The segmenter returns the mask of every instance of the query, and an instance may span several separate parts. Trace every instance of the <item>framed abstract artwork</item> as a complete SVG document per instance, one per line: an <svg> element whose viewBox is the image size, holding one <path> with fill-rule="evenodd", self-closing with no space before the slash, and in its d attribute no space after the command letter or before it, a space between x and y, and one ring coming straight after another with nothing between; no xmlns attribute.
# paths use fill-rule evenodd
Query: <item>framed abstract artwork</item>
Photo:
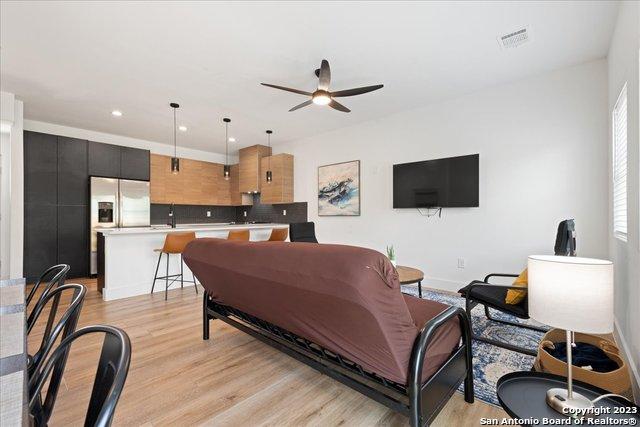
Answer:
<svg viewBox="0 0 640 427"><path fill-rule="evenodd" d="M352 161L321 166L318 169L318 216L360 216L360 160Z"/></svg>

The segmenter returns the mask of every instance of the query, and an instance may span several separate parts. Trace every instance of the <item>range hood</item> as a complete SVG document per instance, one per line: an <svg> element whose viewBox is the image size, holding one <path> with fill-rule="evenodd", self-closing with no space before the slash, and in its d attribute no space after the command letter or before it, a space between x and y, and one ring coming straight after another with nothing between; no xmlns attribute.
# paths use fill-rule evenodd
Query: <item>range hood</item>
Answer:
<svg viewBox="0 0 640 427"><path fill-rule="evenodd" d="M253 194L261 192L261 178L263 172L261 168L261 158L271 156L271 148L264 145L254 145L252 146L243 148L239 150L239 189L241 193L251 193Z"/></svg>

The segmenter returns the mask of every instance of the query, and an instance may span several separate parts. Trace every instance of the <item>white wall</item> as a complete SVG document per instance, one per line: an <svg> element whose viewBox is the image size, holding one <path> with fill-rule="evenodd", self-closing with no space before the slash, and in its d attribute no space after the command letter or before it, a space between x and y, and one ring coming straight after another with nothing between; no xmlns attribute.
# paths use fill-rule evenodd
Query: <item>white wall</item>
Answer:
<svg viewBox="0 0 640 427"><path fill-rule="evenodd" d="M2 172L0 186L0 209L1 213L0 228L0 257L1 261L0 276L4 278L15 278L22 277L23 271L23 251L24 193L23 184L24 180L23 163L23 101L16 100L13 94L2 92L1 112L3 127L7 125L8 131L1 134L0 149L2 160Z"/></svg>
<svg viewBox="0 0 640 427"><path fill-rule="evenodd" d="M627 87L628 128L627 132L628 154L628 175L627 179L628 191L628 239L625 243L613 237L611 214L612 199L611 168L609 170L609 218L608 227L610 247L610 254L615 266L615 313L617 333L633 368L636 381L636 398L640 398L640 394L637 385L640 380L640 241L640 221L639 198L640 194L639 113L639 88L640 8L637 2L621 2L619 13L608 56L608 73L609 81L608 114L609 120L619 94L626 81ZM612 139L610 126L608 158L611 166Z"/></svg>
<svg viewBox="0 0 640 427"><path fill-rule="evenodd" d="M23 148L23 102L16 100L14 107L14 123L12 128L11 141L11 229L10 236L11 240L10 249L10 277L14 278L23 276L23 272L24 206L24 171Z"/></svg>
<svg viewBox="0 0 640 427"><path fill-rule="evenodd" d="M162 155L173 156L174 152L173 145L112 134L76 128L32 120L24 120L24 126L25 130L45 133L94 141L149 150L153 153ZM224 154L215 153L181 147L178 145L177 151L178 157L212 162L225 163L225 158ZM229 162L233 163L237 162L237 155L229 155Z"/></svg>
<svg viewBox="0 0 640 427"><path fill-rule="evenodd" d="M608 254L607 235L607 70L605 61L601 60L514 83L488 89L456 99L290 143L276 145L275 151L292 153L295 157L295 201L309 201L309 218L315 222L319 241L359 245L384 251L385 245L395 244L399 264L420 267L426 274L425 285L454 290L491 272L518 272L524 268L527 256L534 253L552 253L557 223L564 218L576 218L579 255L605 258ZM414 209L392 210L392 164L461 155L480 153L480 208L444 209L442 217L425 218ZM317 217L317 166L356 159L361 160L361 217ZM466 269L457 269L458 257L466 258Z"/></svg>
<svg viewBox="0 0 640 427"><path fill-rule="evenodd" d="M10 261L10 245L11 241L10 237L11 229L10 209L11 205L10 198L11 194L10 189L11 157L11 132L8 123L3 121L4 128L0 134L0 166L1 170L0 177L0 278L5 279L9 278Z"/></svg>

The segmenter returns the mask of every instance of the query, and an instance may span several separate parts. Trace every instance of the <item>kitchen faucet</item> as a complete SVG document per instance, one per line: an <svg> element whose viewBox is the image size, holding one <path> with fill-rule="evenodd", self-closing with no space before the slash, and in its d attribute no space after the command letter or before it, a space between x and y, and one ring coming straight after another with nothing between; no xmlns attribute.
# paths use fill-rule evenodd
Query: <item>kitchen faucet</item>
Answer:
<svg viewBox="0 0 640 427"><path fill-rule="evenodd" d="M169 220L168 225L172 226L170 227L172 228L176 228L176 219L174 209L174 205L175 204L171 203L169 211Z"/></svg>

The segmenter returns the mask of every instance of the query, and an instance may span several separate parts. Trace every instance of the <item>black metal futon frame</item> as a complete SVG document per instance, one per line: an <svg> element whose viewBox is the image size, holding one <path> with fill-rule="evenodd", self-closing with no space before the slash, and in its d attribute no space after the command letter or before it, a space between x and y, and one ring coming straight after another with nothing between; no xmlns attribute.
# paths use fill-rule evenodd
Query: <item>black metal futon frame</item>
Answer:
<svg viewBox="0 0 640 427"><path fill-rule="evenodd" d="M386 406L409 417L412 427L429 425L448 401L460 384L464 381L464 397L466 402L474 403L471 337L468 316L462 308L450 307L426 323L415 339L408 368L408 385L399 384L364 370L361 366L310 341L260 319L229 306L221 305L212 300L205 291L203 302L203 340L209 340L210 320L216 318L246 333L352 388ZM454 317L458 317L461 329L462 340L458 348L453 351L447 360L426 382L422 383L421 375L427 348L437 329Z"/></svg>

